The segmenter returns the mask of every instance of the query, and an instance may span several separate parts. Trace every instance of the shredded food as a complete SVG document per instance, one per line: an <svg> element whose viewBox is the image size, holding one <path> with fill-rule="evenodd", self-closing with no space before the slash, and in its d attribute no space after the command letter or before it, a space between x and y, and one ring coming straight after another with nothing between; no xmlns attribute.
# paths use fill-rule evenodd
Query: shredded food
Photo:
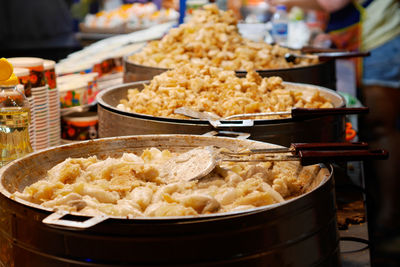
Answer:
<svg viewBox="0 0 400 267"><path fill-rule="evenodd" d="M133 153L125 153L119 158L110 157L102 160L94 156L86 158L69 158L50 169L46 177L25 188L23 192L16 192L13 196L50 208L92 216L101 215L121 216L129 218L142 217L179 216L197 215L244 210L276 203L298 196L315 186L317 181L316 177L321 168L317 165L303 167L297 162L283 162L239 163L225 162L220 164L209 174L201 180L189 181L170 179L172 173L165 173L164 163L180 154L165 150L161 151L156 148L150 148L144 150L140 156Z"/></svg>
<svg viewBox="0 0 400 267"><path fill-rule="evenodd" d="M275 45L270 45L264 42L254 42L244 38L240 35L237 25L237 20L232 11L225 11L219 10L215 4L204 6L204 9L195 10L191 19L186 23L182 24L177 28L173 28L160 40L149 42L147 46L137 53L133 54L130 58L134 63L147 66L166 68L174 68L181 64L194 63L199 63L219 67L228 70L244 70L290 68L298 66L302 66L319 63L317 59L312 59L298 58L293 62L287 62L284 57L286 53L299 54L299 52Z"/></svg>

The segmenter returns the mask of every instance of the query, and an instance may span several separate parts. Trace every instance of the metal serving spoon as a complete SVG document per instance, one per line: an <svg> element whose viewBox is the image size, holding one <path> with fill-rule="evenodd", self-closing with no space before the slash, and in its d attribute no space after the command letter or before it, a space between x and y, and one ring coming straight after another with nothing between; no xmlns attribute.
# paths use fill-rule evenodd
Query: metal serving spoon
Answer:
<svg viewBox="0 0 400 267"><path fill-rule="evenodd" d="M201 178L205 176L213 170L216 166L220 160L216 158L219 154L215 148L211 146L201 147L190 150L175 157L173 157L164 163L160 171L160 176L168 183L180 181L184 180L187 181L196 180Z"/></svg>
<svg viewBox="0 0 400 267"><path fill-rule="evenodd" d="M369 107L343 108L293 108L289 111L269 112L259 113L255 113L237 114L222 118L215 114L210 112L202 112L194 110L188 107L181 107L174 110L174 113L197 119L208 120L211 125L216 128L222 125L221 121L225 120L229 120L237 118L244 118L260 116L265 116L290 115L292 119L296 119L318 117L322 116L335 115L341 115L356 114L369 113ZM253 120L245 120L247 126L251 126L254 124Z"/></svg>
<svg viewBox="0 0 400 267"><path fill-rule="evenodd" d="M164 171L168 173L171 181L177 181L182 180L189 181L198 180L208 175L217 165L223 161L236 162L254 162L277 161L300 161L300 164L304 166L322 163L329 163L341 161L377 160L388 159L388 152L382 149L370 150L367 143L361 142L355 143L293 143L290 148L258 149L240 153L236 152L227 152L212 146L203 147L194 149L182 154L175 158L172 158ZM248 157L255 154L261 155L255 158Z"/></svg>

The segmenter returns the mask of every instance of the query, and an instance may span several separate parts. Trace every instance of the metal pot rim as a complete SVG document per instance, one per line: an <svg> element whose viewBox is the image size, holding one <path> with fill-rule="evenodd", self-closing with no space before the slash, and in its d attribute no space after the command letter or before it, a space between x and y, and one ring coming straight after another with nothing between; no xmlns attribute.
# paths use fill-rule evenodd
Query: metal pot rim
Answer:
<svg viewBox="0 0 400 267"><path fill-rule="evenodd" d="M164 117L160 117L144 114L124 111L117 108L107 103L103 100L103 96L111 91L119 89L123 87L142 85L149 84L151 81L137 81L135 82L125 83L121 85L116 85L101 91L97 94L96 99L97 103L102 107L107 110L125 116L138 118L146 120L152 120L173 123L193 124L196 125L200 124L203 125L209 125L209 122L207 120L193 119L181 119ZM321 91L327 92L336 96L341 99L342 103L343 104L337 107L345 107L345 100L343 96L339 94L334 90L319 86L310 84L300 83L287 82L283 82L283 84L298 86L311 87ZM286 123L296 121L291 118L283 118L281 119L276 119L272 120L264 119L257 119L253 120L255 125L260 125ZM224 122L231 122L233 121L221 120ZM235 120L235 122L242 122L242 120ZM313 120L314 118L309 119L304 120Z"/></svg>
<svg viewBox="0 0 400 267"><path fill-rule="evenodd" d="M310 67L314 67L322 65L327 64L328 61L322 61L315 64L313 64L302 66L297 66L285 68L263 69L258 69L254 71L264 73L272 72L281 71L286 71L294 69L299 70L304 70L309 68ZM135 63L135 62L130 59L131 56L139 52L141 49L140 50L129 54L124 56L123 59L125 62L130 64L136 67L147 68L159 71L166 71L174 69L172 68L166 68L149 66ZM245 74L248 72L245 70L235 70L236 75L237 74Z"/></svg>
<svg viewBox="0 0 400 267"><path fill-rule="evenodd" d="M3 175L12 165L37 155L44 154L49 151L56 150L62 147L72 149L84 145L104 142L105 143L115 140L125 140L141 138L155 138L166 137L183 138L187 137L194 138L229 140L237 140L241 142L262 143L272 145L278 147L283 147L278 145L252 140L243 140L227 137L193 135L178 134L164 134L160 135L137 135L114 137L110 137L93 140L85 141L57 146L37 151L15 160L8 164L0 168L0 193L7 198L30 208L38 209L47 212L48 214L55 213L54 209L45 207L13 196L3 185ZM217 213L194 216L182 216L160 217L143 217L127 218L119 216L101 216L112 220L151 221L157 222L184 221L209 220L224 219L228 217L234 217L262 212L292 203L297 200L306 196L319 189L328 181L333 177L333 167L330 165L321 164L321 167L329 169L329 176L325 176L321 183L312 190L301 195L279 203L268 205L246 210L221 213ZM66 214L82 217L91 217L77 212L67 212Z"/></svg>

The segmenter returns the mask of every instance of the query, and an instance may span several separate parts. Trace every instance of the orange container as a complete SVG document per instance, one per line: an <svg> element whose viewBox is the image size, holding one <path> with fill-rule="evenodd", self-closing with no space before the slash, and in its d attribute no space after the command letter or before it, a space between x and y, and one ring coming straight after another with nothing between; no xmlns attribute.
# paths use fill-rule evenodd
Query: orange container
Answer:
<svg viewBox="0 0 400 267"><path fill-rule="evenodd" d="M44 60L44 69L46 80L50 90L53 89L57 88L56 78L55 65L56 65L55 61L51 60Z"/></svg>
<svg viewBox="0 0 400 267"><path fill-rule="evenodd" d="M14 73L18 78L20 84L24 86L25 96L27 97L31 97L32 95L32 91L31 93L32 86L30 78L30 70L26 68L14 68Z"/></svg>
<svg viewBox="0 0 400 267"><path fill-rule="evenodd" d="M44 60L40 58L30 57L17 57L13 58L8 58L8 60L13 66L14 67L22 68L26 68L30 70L30 79L32 86L32 88L41 87L46 85L46 81L44 69Z"/></svg>
<svg viewBox="0 0 400 267"><path fill-rule="evenodd" d="M73 113L62 117L62 139L67 140L73 140L77 141L82 140L87 140L94 139L98 137L97 130L98 132L98 118L97 113L93 112L85 112L81 113Z"/></svg>

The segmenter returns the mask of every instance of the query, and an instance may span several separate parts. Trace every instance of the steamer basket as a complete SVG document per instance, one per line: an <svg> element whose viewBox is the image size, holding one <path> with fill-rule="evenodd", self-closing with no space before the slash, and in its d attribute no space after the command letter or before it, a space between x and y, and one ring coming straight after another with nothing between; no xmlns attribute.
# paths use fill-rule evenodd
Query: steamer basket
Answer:
<svg viewBox="0 0 400 267"><path fill-rule="evenodd" d="M53 210L19 199L12 199L11 194L16 190L21 190L44 176L51 167L69 157L85 157L90 155L105 156L117 156L125 152L141 151L149 147L167 148L173 151L184 151L196 146L216 145L234 149L242 147L253 148L269 148L275 145L253 141L228 138L185 135L147 135L101 139L56 147L36 152L12 162L0 170L0 246L0 266L115 266L290 266L294 267L311 266L337 266L339 262L339 242L336 219L334 189L332 168L322 168L317 177L320 184L307 193L282 203L244 211L207 215L194 217L144 218L127 219L120 217L108 217L89 228L78 229L69 227L69 223L60 223L57 227L46 224L41 221L52 214ZM65 221L81 221L89 218L72 213Z"/></svg>

